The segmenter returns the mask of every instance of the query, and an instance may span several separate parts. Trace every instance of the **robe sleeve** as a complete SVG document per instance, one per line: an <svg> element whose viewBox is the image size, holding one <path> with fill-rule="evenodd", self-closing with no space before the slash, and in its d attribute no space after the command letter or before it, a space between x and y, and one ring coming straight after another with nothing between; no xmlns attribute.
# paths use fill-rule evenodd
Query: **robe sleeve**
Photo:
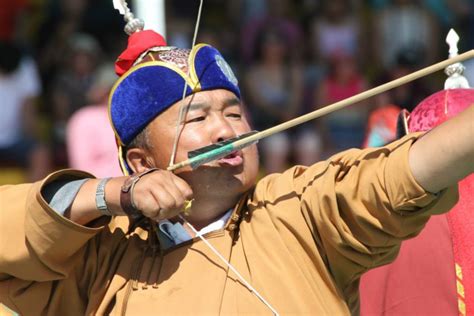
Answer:
<svg viewBox="0 0 474 316"><path fill-rule="evenodd" d="M91 228L79 225L67 219L56 212L48 205L41 193L43 188L48 184L58 179L65 180L72 180L92 177L90 174L69 170L54 173L41 182L0 187L0 302L14 310L18 310L12 300L16 299L19 304L39 313L47 306L50 294L56 286L55 281L64 280L71 276L75 279L79 269L86 271L86 267L80 267L86 252L88 242L102 230L102 228ZM71 308L77 308L80 312L81 290L67 293L71 295L71 302ZM82 275L76 287L83 286L85 291L88 286L86 281L87 275Z"/></svg>
<svg viewBox="0 0 474 316"><path fill-rule="evenodd" d="M430 216L446 212L454 206L458 199L457 185L434 194L425 191L416 181L411 172L408 161L408 153L411 146L422 134L418 133L409 135L384 147L367 149L352 149L336 155L327 160L308 167L297 166L289 170L274 180L272 187L288 187L300 197L300 211L294 214L302 214L310 230L317 248L336 284L350 306L357 305L358 281L361 275L368 269L388 263L394 260L398 252L402 240L416 236L424 226Z"/></svg>
<svg viewBox="0 0 474 316"><path fill-rule="evenodd" d="M99 232L101 228L90 228L76 224L58 214L46 203L41 194L42 188L47 184L64 175L63 171L51 175L42 182L12 186L0 187L1 210L0 227L1 238L0 243L0 278L11 276L25 280L40 281L46 281L66 278L77 257L78 251L92 238ZM67 177L72 178L90 177L88 174L70 171Z"/></svg>

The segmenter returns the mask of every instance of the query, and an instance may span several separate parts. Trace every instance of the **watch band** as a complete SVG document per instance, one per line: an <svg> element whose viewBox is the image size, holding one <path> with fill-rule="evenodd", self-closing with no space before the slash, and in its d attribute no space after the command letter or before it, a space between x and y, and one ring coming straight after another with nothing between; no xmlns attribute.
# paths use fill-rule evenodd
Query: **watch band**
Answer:
<svg viewBox="0 0 474 316"><path fill-rule="evenodd" d="M96 206L100 213L105 216L112 216L112 215L107 206L105 195L105 187L106 183L112 178L103 178L99 183L97 187L96 192L95 198Z"/></svg>
<svg viewBox="0 0 474 316"><path fill-rule="evenodd" d="M133 191L134 187L141 177L145 175L154 171L158 170L158 168L152 168L147 170L140 173L134 174L127 178L121 188L120 198L120 202L122 209L132 220L136 220L143 216L140 211L135 205L133 199Z"/></svg>

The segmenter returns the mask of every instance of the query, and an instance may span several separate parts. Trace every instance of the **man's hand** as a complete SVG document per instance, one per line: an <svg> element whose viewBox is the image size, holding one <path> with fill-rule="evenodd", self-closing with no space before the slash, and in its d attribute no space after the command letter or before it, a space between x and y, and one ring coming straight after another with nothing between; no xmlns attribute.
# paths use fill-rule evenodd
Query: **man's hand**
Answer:
<svg viewBox="0 0 474 316"><path fill-rule="evenodd" d="M192 199L193 193L189 185L182 179L171 172L166 170L158 170L144 176L138 181L134 187L132 195L133 199L133 203L142 214L147 217L157 221L174 217L183 211L185 207L186 201Z"/></svg>
<svg viewBox="0 0 474 316"><path fill-rule="evenodd" d="M132 195L134 204L139 211L145 216L154 220L161 220L173 217L184 211L187 200L192 199L193 193L189 185L183 180L169 171L163 170L158 170L145 175L138 180L134 186ZM65 214L66 217L79 224L84 225L103 215L98 210L95 203L95 196L98 183L101 179L90 179L82 186L73 202L71 207ZM120 196L121 188L124 183L129 177L119 177L110 179L105 188L105 197L108 209L113 215L127 215L122 209L120 201Z"/></svg>

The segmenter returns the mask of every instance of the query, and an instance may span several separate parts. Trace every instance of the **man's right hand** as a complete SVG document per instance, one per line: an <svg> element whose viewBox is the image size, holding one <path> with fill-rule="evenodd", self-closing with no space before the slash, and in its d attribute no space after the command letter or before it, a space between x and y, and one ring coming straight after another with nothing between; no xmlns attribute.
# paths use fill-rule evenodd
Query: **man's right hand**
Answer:
<svg viewBox="0 0 474 316"><path fill-rule="evenodd" d="M136 207L143 215L156 221L172 218L176 216L184 210L187 201L193 198L193 192L189 185L182 179L171 172L166 170L157 170L142 177L134 186L132 195L133 199L133 203Z"/></svg>
<svg viewBox="0 0 474 316"><path fill-rule="evenodd" d="M192 199L193 193L189 185L182 179L167 170L157 170L143 176L135 185L133 189L133 202L136 207L143 215L156 221L174 217L183 211L186 205L186 201ZM96 206L95 199L96 190L100 179L90 179L82 186L73 202L71 207L64 215L71 220L81 225L85 225L95 219L103 215L98 210ZM116 177L107 182L105 189L105 197L108 208L113 215L126 215L121 206L120 199L121 187L129 177Z"/></svg>

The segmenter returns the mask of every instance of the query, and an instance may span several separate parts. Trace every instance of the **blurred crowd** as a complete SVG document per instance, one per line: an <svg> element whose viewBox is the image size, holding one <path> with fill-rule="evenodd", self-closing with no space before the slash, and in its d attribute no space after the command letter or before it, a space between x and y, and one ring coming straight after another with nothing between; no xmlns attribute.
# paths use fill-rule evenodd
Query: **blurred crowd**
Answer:
<svg viewBox="0 0 474 316"><path fill-rule="evenodd" d="M459 48L461 52L474 47L474 2L470 0L245 0L205 0L198 41L209 43L221 51L233 68L240 81L244 102L256 129L262 130L407 74L415 70L446 58L449 52L444 38L451 27L460 35ZM108 124L107 107L108 93L117 78L113 69L113 61L126 46L127 37L123 31L124 21L108 0L0 0L0 183L36 180L56 169L70 167L86 170L98 176L119 174L113 132ZM310 164L343 149L378 143L368 141L366 133L370 115L387 109L396 116L400 108L411 110L419 101L443 87L444 75L440 73L419 80L261 141L260 148L263 172L277 172L292 164ZM191 45L199 1L165 0L167 37L169 45L187 47ZM21 176L8 175L11 170L20 170ZM474 72L468 66L467 77Z"/></svg>

